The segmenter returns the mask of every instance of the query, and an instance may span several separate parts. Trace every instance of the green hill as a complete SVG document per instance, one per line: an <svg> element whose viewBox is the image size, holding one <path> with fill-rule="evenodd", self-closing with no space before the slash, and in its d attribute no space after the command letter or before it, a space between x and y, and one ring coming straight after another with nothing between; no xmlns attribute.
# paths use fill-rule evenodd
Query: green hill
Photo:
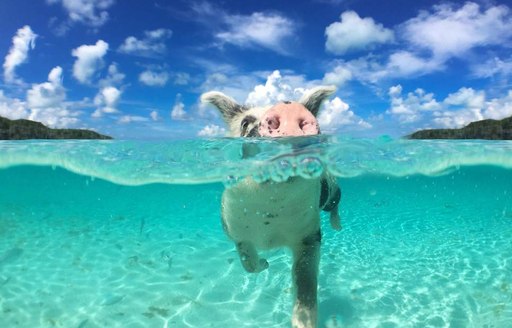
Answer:
<svg viewBox="0 0 512 328"><path fill-rule="evenodd" d="M512 140L512 116L501 120L494 120L490 119L473 122L462 128L458 129L430 129L417 131L405 137L411 139L478 139L501 140Z"/></svg>
<svg viewBox="0 0 512 328"><path fill-rule="evenodd" d="M12 120L2 117L0 117L0 140L11 140L34 139L112 139L111 137L99 134L93 131L80 129L55 129L49 128L39 122L24 119Z"/></svg>

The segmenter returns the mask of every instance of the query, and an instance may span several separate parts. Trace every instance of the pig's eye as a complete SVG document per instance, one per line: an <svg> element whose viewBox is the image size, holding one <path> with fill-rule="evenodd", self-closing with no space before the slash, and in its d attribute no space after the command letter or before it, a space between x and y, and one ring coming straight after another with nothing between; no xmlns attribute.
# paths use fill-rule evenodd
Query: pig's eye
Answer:
<svg viewBox="0 0 512 328"><path fill-rule="evenodd" d="M241 131L246 131L248 127L249 123L249 119L248 121L247 118L244 118L241 122Z"/></svg>
<svg viewBox="0 0 512 328"><path fill-rule="evenodd" d="M256 120L257 119L253 116L246 116L248 117L243 118L240 124L241 135L245 135L246 131L247 132L249 125L250 124L255 122Z"/></svg>

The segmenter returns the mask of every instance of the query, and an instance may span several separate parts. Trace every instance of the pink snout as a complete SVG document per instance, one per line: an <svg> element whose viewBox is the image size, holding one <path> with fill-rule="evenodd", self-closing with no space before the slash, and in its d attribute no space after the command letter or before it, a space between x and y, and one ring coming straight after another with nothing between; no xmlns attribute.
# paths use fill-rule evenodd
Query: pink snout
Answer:
<svg viewBox="0 0 512 328"><path fill-rule="evenodd" d="M315 135L319 134L318 122L311 112L301 104L294 102L286 102L284 103L280 103L269 109L261 119L259 127L259 135L263 137L275 137L298 136Z"/></svg>

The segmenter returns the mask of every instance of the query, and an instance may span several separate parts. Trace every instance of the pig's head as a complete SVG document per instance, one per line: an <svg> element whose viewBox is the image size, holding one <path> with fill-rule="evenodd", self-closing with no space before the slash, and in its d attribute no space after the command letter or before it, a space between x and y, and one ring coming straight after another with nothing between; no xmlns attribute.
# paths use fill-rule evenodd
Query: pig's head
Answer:
<svg viewBox="0 0 512 328"><path fill-rule="evenodd" d="M220 112L224 120L229 127L230 135L236 137L276 137L299 136L316 135L320 133L317 117L322 102L335 92L336 88L332 86L321 86L312 89L303 95L297 102L291 101L286 101L278 103L272 106L260 107L249 107L238 104L235 100L220 92L209 92L202 95L200 100L204 103L209 103L215 106Z"/></svg>

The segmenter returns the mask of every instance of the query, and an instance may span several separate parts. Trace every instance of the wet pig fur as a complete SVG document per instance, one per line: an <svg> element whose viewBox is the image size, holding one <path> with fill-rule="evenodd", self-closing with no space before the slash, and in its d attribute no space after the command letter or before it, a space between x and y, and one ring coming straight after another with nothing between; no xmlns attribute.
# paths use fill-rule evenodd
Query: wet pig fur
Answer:
<svg viewBox="0 0 512 328"><path fill-rule="evenodd" d="M308 179L300 177L292 177L283 182L269 182L259 183L248 177L223 192L221 210L222 222L225 232L234 242L242 264L246 271L256 273L268 269L268 261L259 257L258 250L266 250L278 247L287 247L291 249L293 257L292 275L294 296L294 303L292 317L292 327L301 328L313 328L317 326L317 288L321 238L320 223L320 214L322 210L330 212L330 224L336 231L341 229L340 219L338 209L341 193L335 178L328 173L323 173L321 177ZM211 104L218 109L229 128L229 134L234 137L273 137L311 135L319 134L320 130L316 118L323 101L336 91L332 86L321 86L311 90L296 102L288 101L265 107L251 107L240 105L233 99L219 92L214 91L203 94L201 98L202 102Z"/></svg>

